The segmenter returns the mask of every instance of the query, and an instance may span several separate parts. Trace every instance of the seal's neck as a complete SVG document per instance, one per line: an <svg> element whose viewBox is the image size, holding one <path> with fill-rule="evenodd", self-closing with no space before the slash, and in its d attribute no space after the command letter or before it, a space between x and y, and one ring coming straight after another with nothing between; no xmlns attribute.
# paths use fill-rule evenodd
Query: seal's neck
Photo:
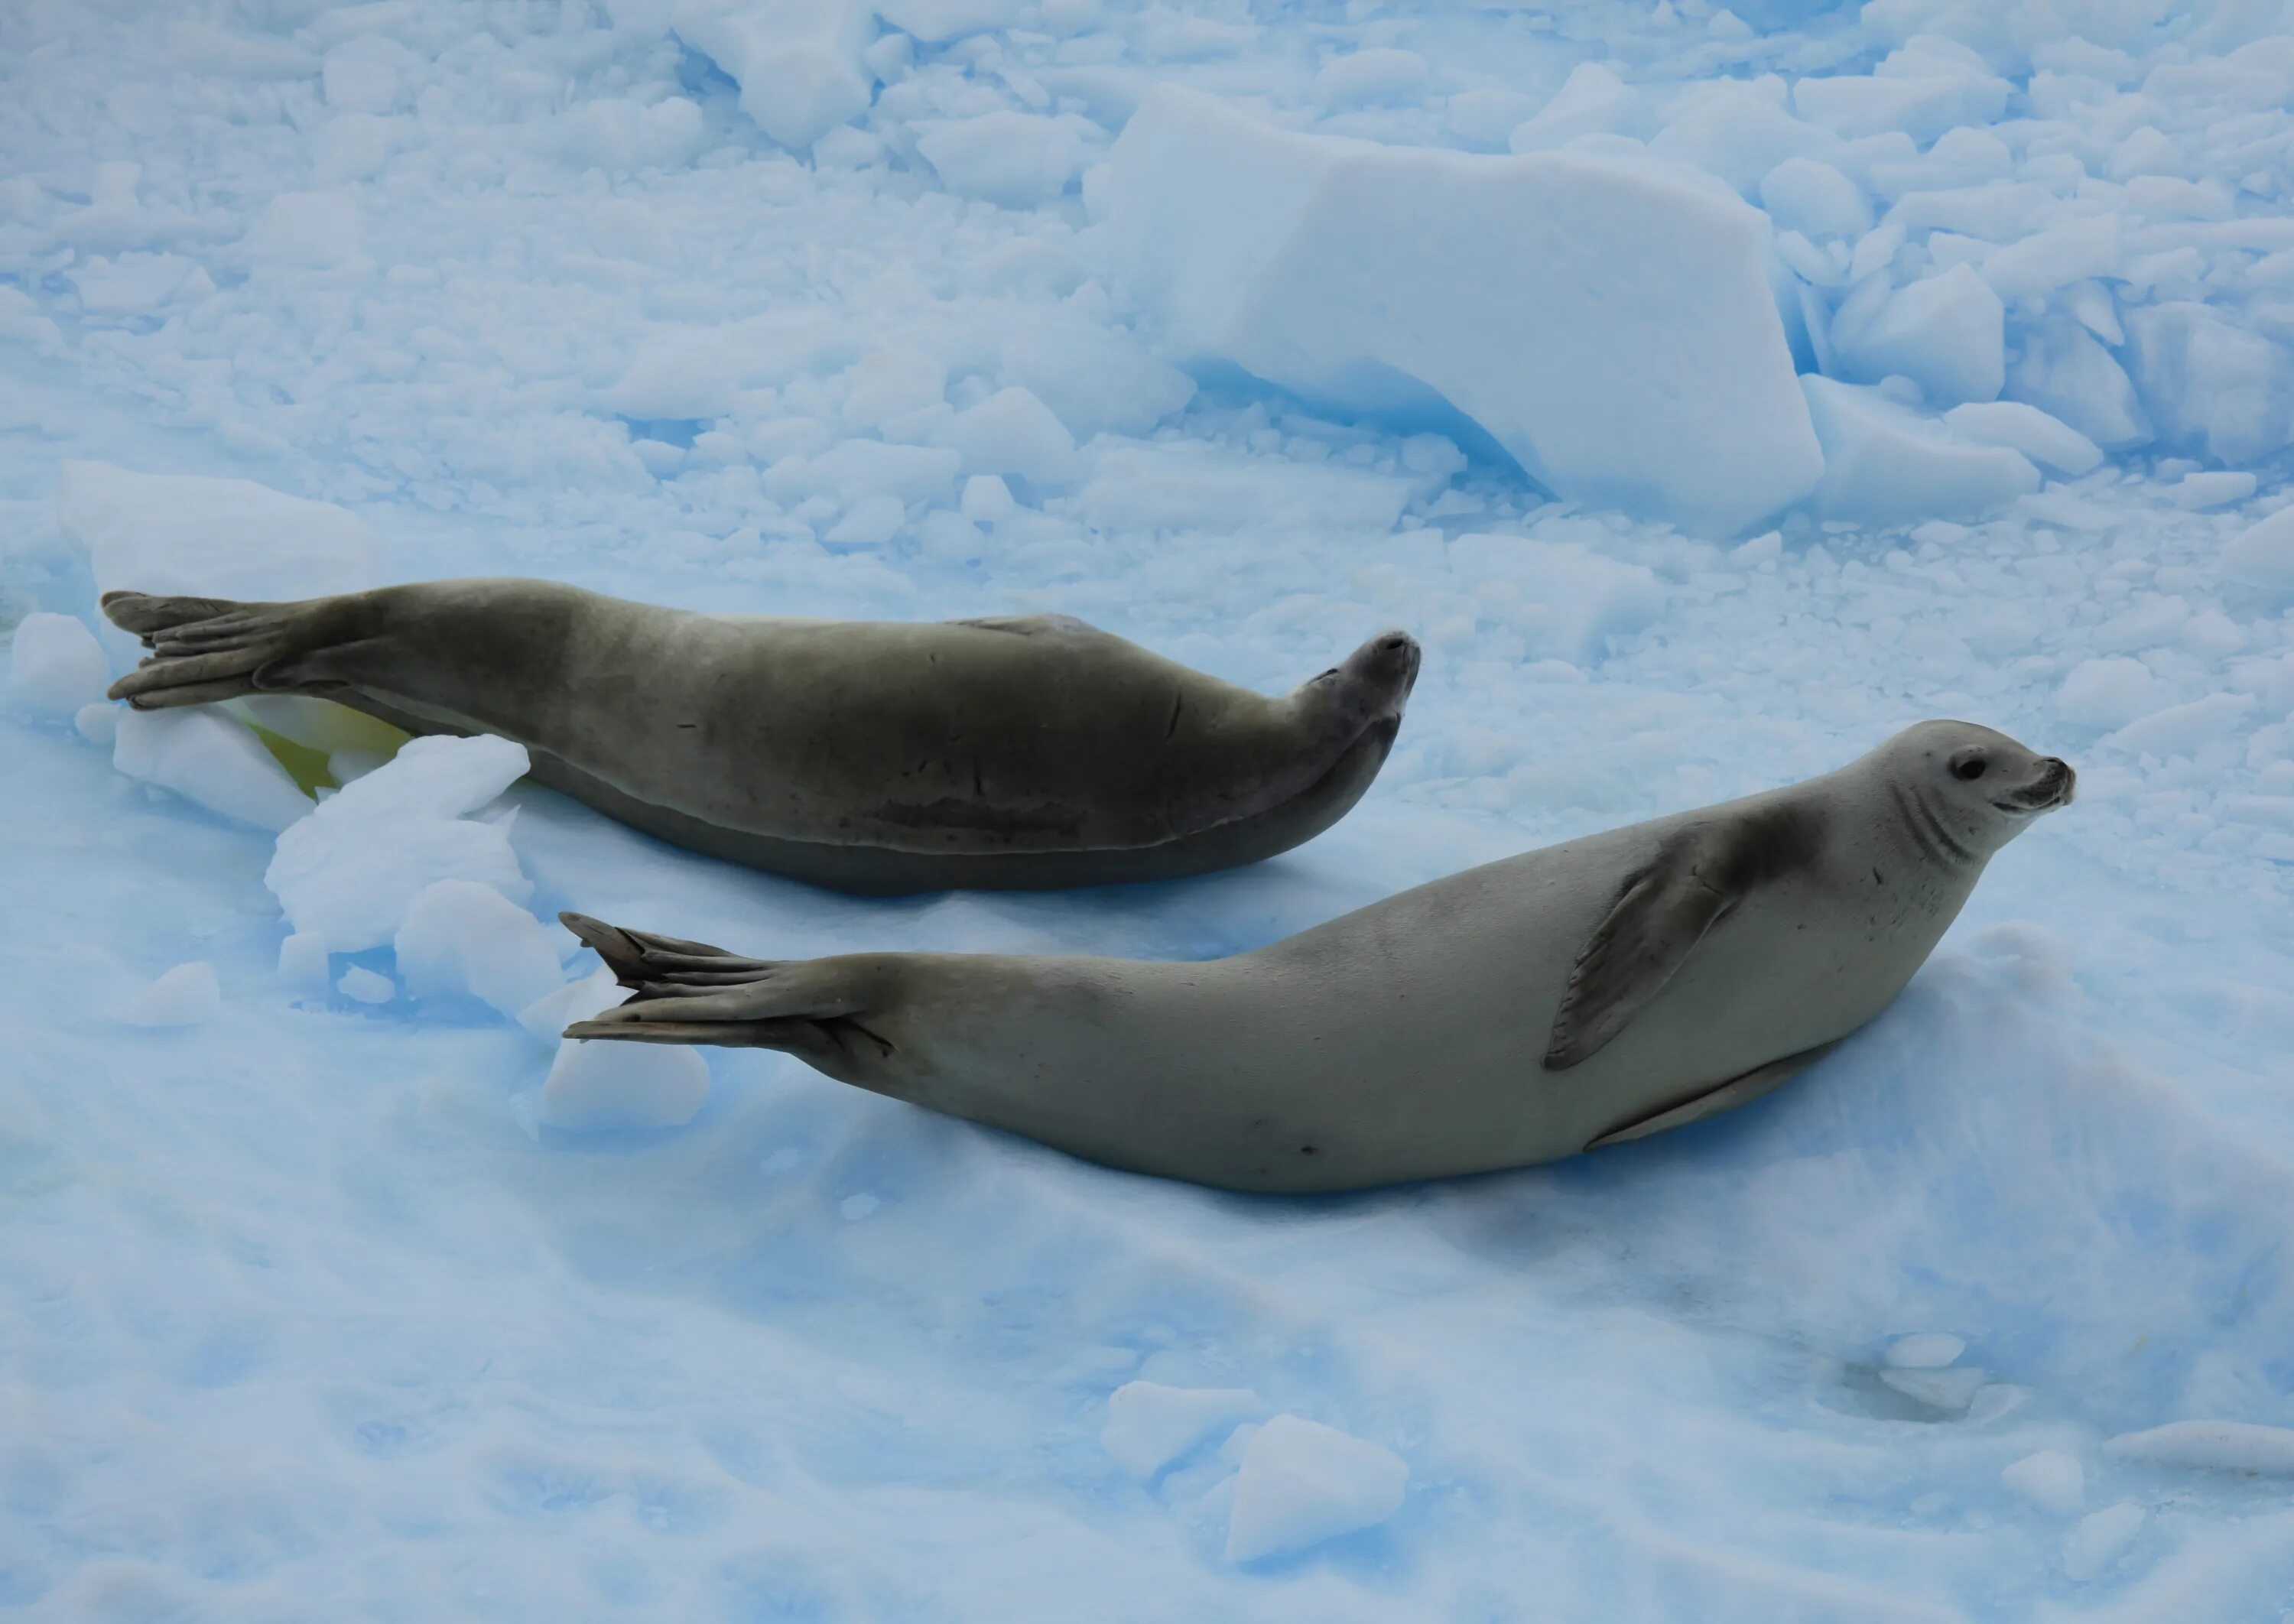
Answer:
<svg viewBox="0 0 2294 1624"><path fill-rule="evenodd" d="M1919 858L1944 871L1961 875L1971 884L2000 844L1990 820L1971 820L1963 809L1945 804L1940 798L1924 792L1924 785L1890 778L1882 780L1888 805L1883 816L1887 827Z"/></svg>

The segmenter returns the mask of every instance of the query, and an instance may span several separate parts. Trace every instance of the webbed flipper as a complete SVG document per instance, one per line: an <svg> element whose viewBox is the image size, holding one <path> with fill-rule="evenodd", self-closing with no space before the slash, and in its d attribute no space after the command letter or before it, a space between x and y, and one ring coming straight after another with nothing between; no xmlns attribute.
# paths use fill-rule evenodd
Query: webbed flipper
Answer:
<svg viewBox="0 0 2294 1624"><path fill-rule="evenodd" d="M836 1076L854 1054L887 1056L893 1046L856 1018L866 1013L862 983L834 961L771 961L743 957L704 944L617 927L579 914L563 913L560 922L600 954L622 985L635 989L630 1000L564 1029L567 1038L772 1048L794 1053Z"/></svg>

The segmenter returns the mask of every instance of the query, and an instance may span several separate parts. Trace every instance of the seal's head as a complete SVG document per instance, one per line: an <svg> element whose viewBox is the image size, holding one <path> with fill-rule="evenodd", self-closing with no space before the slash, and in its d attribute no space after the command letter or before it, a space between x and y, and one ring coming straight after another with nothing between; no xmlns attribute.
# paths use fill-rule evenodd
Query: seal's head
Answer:
<svg viewBox="0 0 2294 1624"><path fill-rule="evenodd" d="M1406 632L1390 629L1366 641L1341 662L1303 685L1295 697L1345 743L1369 739L1382 755L1398 731L1401 718L1420 669L1421 654L1419 643Z"/></svg>
<svg viewBox="0 0 2294 1624"><path fill-rule="evenodd" d="M2039 755L2003 733L1965 721L1938 719L1920 723L1895 735L1877 751L1887 783L1918 842L1940 857L1979 860L1997 850L2024 829L2037 815L2070 803L2077 775L2062 759Z"/></svg>

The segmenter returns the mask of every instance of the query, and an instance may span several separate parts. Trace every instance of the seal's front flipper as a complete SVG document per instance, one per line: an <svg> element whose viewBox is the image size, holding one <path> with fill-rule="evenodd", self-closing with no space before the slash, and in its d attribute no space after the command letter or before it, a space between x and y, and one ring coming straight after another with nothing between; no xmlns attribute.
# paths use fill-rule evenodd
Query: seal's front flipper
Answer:
<svg viewBox="0 0 2294 1624"><path fill-rule="evenodd" d="M1741 1106L1773 1091L1837 1048L1840 1039L1769 1062L1683 1102L1611 1129L1587 1144L1588 1151L1644 1138L1688 1125Z"/></svg>
<svg viewBox="0 0 2294 1624"><path fill-rule="evenodd" d="M1692 836L1668 846L1655 861L1634 876L1578 956L1556 1015L1543 1065L1556 1072L1577 1065L1602 1049L1658 995L1708 931L1739 898L1740 885L1731 875L1715 840Z"/></svg>

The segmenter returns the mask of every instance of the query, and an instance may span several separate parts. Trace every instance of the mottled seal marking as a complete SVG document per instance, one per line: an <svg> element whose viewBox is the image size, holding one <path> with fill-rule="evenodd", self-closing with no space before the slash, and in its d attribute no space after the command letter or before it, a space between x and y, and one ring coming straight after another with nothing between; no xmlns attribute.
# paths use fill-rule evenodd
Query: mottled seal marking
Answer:
<svg viewBox="0 0 2294 1624"><path fill-rule="evenodd" d="M1101 1163L1223 1188L1265 1191L1334 1190L1542 1162L1684 1125L1768 1092L1875 1016L1901 991L1963 905L1989 858L2039 813L2070 800L2075 775L1989 728L1936 720L1913 727L1842 770L1782 789L1550 847L1419 887L1258 951L1207 962L888 953L776 962L563 915L637 995L566 1035L771 1047L792 1052L835 1079L1021 1133Z"/></svg>
<svg viewBox="0 0 2294 1624"><path fill-rule="evenodd" d="M1419 665L1419 646L1403 632L1384 633L1289 695L1273 699L1221 681L1068 617L1045 616L932 623L849 622L705 615L634 604L550 582L476 580L424 583L282 605L107 593L103 611L155 652L110 691L142 709L196 704L262 693L327 697L417 733L496 733L528 746L534 776L637 828L703 852L840 889L880 893L962 887L1032 888L1162 879L1256 861L1289 849L1334 824L1363 793L1387 757Z"/></svg>

